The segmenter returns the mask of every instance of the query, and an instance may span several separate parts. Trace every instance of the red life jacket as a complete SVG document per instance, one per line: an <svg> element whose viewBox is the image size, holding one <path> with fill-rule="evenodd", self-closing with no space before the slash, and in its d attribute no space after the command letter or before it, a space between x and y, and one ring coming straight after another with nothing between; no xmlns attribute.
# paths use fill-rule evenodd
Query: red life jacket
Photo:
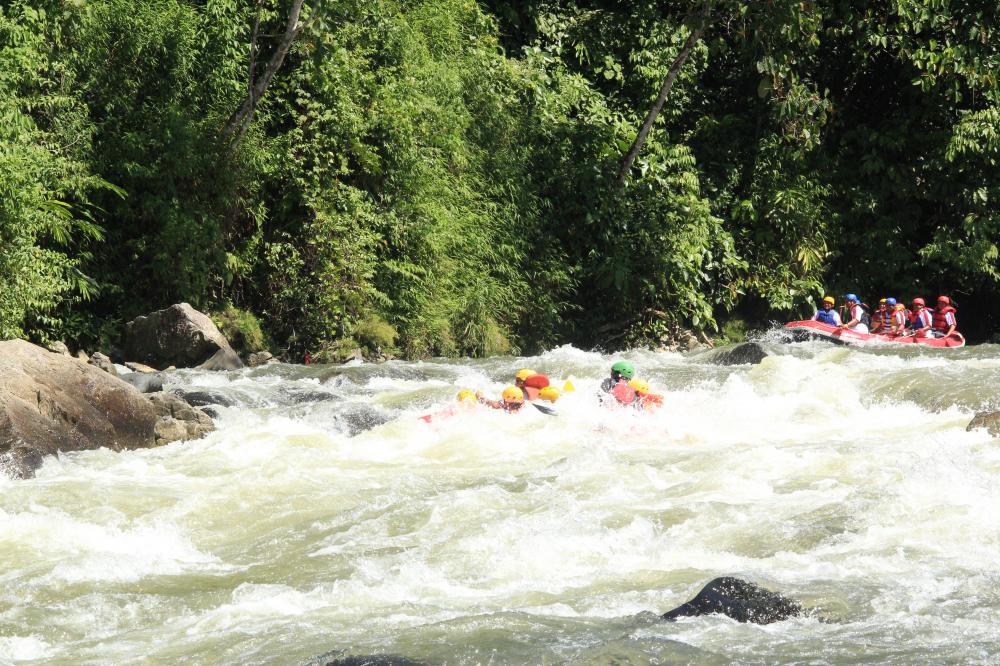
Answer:
<svg viewBox="0 0 1000 666"><path fill-rule="evenodd" d="M944 308L936 308L933 315L932 327L934 331L946 332L950 326L947 322L946 315L950 312L955 318L956 326L957 328L957 316L955 316L956 311L955 308L949 305Z"/></svg>
<svg viewBox="0 0 1000 666"><path fill-rule="evenodd" d="M904 327L907 319L906 312L902 310L896 310L892 313L892 317L891 321L893 326L900 328Z"/></svg>
<svg viewBox="0 0 1000 666"><path fill-rule="evenodd" d="M635 399L636 393L634 389L628 385L628 382L624 381L619 381L612 389L610 392L620 404L629 405L633 403Z"/></svg>
<svg viewBox="0 0 1000 666"><path fill-rule="evenodd" d="M531 388L540 389L548 387L550 384L549 378L543 374L536 374L530 376L524 380L524 386Z"/></svg>
<svg viewBox="0 0 1000 666"><path fill-rule="evenodd" d="M872 328L874 329L879 327L883 325L887 320L886 314L886 310L883 306L878 309L872 315Z"/></svg>
<svg viewBox="0 0 1000 666"><path fill-rule="evenodd" d="M911 313L910 322L910 327L918 330L932 324L933 320L933 315L928 308L921 306L916 311Z"/></svg>

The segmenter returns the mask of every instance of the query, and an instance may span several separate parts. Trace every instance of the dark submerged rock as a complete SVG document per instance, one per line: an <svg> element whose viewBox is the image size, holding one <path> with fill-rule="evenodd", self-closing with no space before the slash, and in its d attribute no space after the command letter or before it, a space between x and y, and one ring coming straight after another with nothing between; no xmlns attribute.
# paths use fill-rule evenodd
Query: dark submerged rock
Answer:
<svg viewBox="0 0 1000 666"><path fill-rule="evenodd" d="M237 354L233 350L219 349L209 359L197 366L198 369L213 371L226 371L237 370L243 367L243 363Z"/></svg>
<svg viewBox="0 0 1000 666"><path fill-rule="evenodd" d="M192 367L211 362L211 366L242 367L242 363L225 338L208 316L196 310L187 303L180 303L135 319L127 324L126 330L124 354L128 361L137 361L161 369L171 365L179 367ZM219 358L215 357L220 350L224 352Z"/></svg>
<svg viewBox="0 0 1000 666"><path fill-rule="evenodd" d="M198 389L196 390L179 388L171 391L192 406L199 407L210 405L220 405L226 407L234 406L238 403L233 399L220 392L207 389Z"/></svg>
<svg viewBox="0 0 1000 666"><path fill-rule="evenodd" d="M967 432L977 428L986 428L989 433L995 437L1000 437L1000 410L993 412L985 412L979 413L972 419L967 427Z"/></svg>
<svg viewBox="0 0 1000 666"><path fill-rule="evenodd" d="M779 594L765 589L753 583L732 577L721 577L711 581L690 601L662 615L663 620L673 621L680 617L714 614L723 614L740 622L749 622L759 624L766 624L791 618L800 615L802 610L799 604Z"/></svg>
<svg viewBox="0 0 1000 666"><path fill-rule="evenodd" d="M336 656L338 652L332 652L318 657L309 662L307 666L426 666L424 663L395 655L342 656Z"/></svg>
<svg viewBox="0 0 1000 666"><path fill-rule="evenodd" d="M726 349L722 349L712 355L711 360L712 363L725 366L750 364L753 365L760 363L769 355L759 343L752 342L738 344L731 348Z"/></svg>

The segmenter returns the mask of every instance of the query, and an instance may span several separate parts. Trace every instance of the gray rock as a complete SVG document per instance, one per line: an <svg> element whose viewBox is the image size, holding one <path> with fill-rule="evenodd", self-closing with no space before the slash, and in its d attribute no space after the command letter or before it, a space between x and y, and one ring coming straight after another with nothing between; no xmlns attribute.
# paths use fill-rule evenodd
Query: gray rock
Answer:
<svg viewBox="0 0 1000 666"><path fill-rule="evenodd" d="M201 410L190 405L177 395L167 392L151 393L148 397L155 410L158 418L155 425L155 436L157 445L166 444L172 442L200 438L216 429L211 418Z"/></svg>
<svg viewBox="0 0 1000 666"><path fill-rule="evenodd" d="M163 390L163 381L161 376L157 374L153 374L136 372L119 375L122 380L127 382L135 387L142 393L151 393L158 392Z"/></svg>
<svg viewBox="0 0 1000 666"><path fill-rule="evenodd" d="M0 466L11 475L21 478L31 477L45 455L104 447L119 451L155 446L154 428L157 416L151 404L133 386L95 367L66 356L54 354L23 340L0 342Z"/></svg>
<svg viewBox="0 0 1000 666"><path fill-rule="evenodd" d="M229 360L229 364L243 367L241 362L225 338L208 316L196 310L185 302L135 319L126 325L124 356L131 361L137 361L155 368L164 368L171 365L179 367L194 367L205 363L221 350L228 353L223 355Z"/></svg>
<svg viewBox="0 0 1000 666"><path fill-rule="evenodd" d="M117 370L109 357L100 352L95 352L88 361L89 364L98 368L116 377L118 376Z"/></svg>
<svg viewBox="0 0 1000 666"><path fill-rule="evenodd" d="M272 361L274 358L273 354L267 351L258 351L249 355L247 365L252 368L254 367L258 367Z"/></svg>
<svg viewBox="0 0 1000 666"><path fill-rule="evenodd" d="M58 354L68 356L72 356L67 346L63 342L59 341L54 341L49 343L44 347L49 351Z"/></svg>
<svg viewBox="0 0 1000 666"><path fill-rule="evenodd" d="M721 577L711 581L690 601L666 613L661 617L665 620L672 621L680 617L714 614L722 614L741 622L764 624L785 620L801 614L802 609L799 604L779 594L765 589L753 583L732 577Z"/></svg>
<svg viewBox="0 0 1000 666"><path fill-rule="evenodd" d="M133 361L129 361L124 363L125 366L134 372L141 373L155 373L160 371L147 365Z"/></svg>
<svg viewBox="0 0 1000 666"><path fill-rule="evenodd" d="M308 662L305 666L426 666L424 662L415 661L405 657L394 655L359 655L343 656L343 652L331 652L319 656Z"/></svg>
<svg viewBox="0 0 1000 666"><path fill-rule="evenodd" d="M236 352L231 349L219 349L207 360L195 367L199 369L211 371L223 371L236 370L242 368L243 364Z"/></svg>
<svg viewBox="0 0 1000 666"><path fill-rule="evenodd" d="M758 364L769 355L759 343L752 342L738 344L730 348L723 348L713 352L710 360L713 364L728 366L733 365Z"/></svg>
<svg viewBox="0 0 1000 666"><path fill-rule="evenodd" d="M967 432L977 428L986 428L989 433L995 437L1000 437L1000 410L993 412L985 412L977 414L970 422L967 428Z"/></svg>
<svg viewBox="0 0 1000 666"><path fill-rule="evenodd" d="M174 389L173 393L181 398L190 405L197 407L209 405L233 406L237 404L235 400L232 399L220 392L207 389L200 389L196 390L179 388L180 389Z"/></svg>

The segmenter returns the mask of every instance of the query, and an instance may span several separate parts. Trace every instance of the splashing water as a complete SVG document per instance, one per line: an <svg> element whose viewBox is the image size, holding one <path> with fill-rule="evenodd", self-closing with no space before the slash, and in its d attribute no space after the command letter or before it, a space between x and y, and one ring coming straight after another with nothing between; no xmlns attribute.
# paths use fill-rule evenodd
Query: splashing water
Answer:
<svg viewBox="0 0 1000 666"><path fill-rule="evenodd" d="M0 481L0 663L302 663L319 654L398 654L430 663L856 662L990 662L1000 641L1000 445L984 431L964 431L974 411L999 407L1000 348L990 345L948 351L764 344L772 355L757 366L719 367L705 354L627 353L643 377L665 395L665 408L652 414L598 407L596 389L612 359L566 347L530 359L457 360L342 367L277 365L231 373L175 372L169 386L213 391L235 405L217 408L219 429L204 440L133 452L90 451L49 459L33 481ZM804 617L766 626L742 625L719 615L659 623L657 615L689 599L705 582L719 575L739 575L794 598L810 610ZM558 416L473 410L425 423L416 417L448 407L460 387L496 394L523 365L575 383L579 390L558 401Z"/></svg>

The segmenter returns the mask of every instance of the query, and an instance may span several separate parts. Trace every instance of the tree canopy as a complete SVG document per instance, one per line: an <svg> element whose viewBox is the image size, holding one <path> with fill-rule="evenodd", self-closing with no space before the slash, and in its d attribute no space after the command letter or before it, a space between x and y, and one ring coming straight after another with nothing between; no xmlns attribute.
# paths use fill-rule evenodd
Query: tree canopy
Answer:
<svg viewBox="0 0 1000 666"><path fill-rule="evenodd" d="M953 295L972 337L994 331L1000 298L1000 45L997 3L972 0L657 1L545 0L11 0L0 7L0 337L60 338L86 345L112 343L130 317L180 301L261 324L275 348L295 353L358 346L412 356L525 352L569 341L583 346L643 343L672 321L713 332L726 319L779 320L803 315L824 292L899 297ZM664 89L662 111L649 113Z"/></svg>

